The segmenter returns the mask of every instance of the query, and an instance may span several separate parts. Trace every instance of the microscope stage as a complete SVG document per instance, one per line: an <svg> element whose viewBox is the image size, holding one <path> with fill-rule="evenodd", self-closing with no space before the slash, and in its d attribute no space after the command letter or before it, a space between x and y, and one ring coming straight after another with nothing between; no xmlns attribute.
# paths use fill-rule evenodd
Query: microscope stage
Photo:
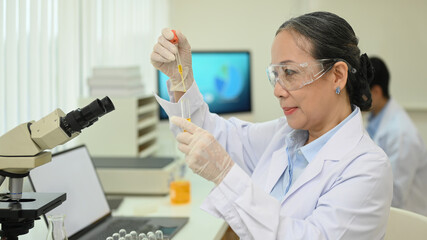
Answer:
<svg viewBox="0 0 427 240"><path fill-rule="evenodd" d="M18 202L10 200L7 194L0 194L0 219L11 219L30 218L35 219L41 215L46 213L61 204L66 200L66 193L46 193L24 192L22 195L22 199Z"/></svg>

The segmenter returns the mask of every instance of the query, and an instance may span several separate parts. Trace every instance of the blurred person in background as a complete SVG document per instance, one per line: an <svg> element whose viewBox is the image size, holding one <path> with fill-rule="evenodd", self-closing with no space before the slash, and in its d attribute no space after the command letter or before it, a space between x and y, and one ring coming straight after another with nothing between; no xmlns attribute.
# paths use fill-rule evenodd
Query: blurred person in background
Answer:
<svg viewBox="0 0 427 240"><path fill-rule="evenodd" d="M393 194L392 207L401 208L425 215L427 216L427 152L425 144L416 127L406 112L396 101L391 98L389 91L390 75L387 67L383 60L377 57L372 57L371 61L374 68L374 79L370 84L372 100L372 108L368 118L367 130L372 139L385 151L391 162L393 174Z"/></svg>

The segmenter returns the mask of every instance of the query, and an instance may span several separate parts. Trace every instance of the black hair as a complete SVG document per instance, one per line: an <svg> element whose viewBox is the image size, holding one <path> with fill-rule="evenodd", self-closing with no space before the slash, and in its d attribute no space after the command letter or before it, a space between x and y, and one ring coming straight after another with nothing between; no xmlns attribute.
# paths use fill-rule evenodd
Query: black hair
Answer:
<svg viewBox="0 0 427 240"><path fill-rule="evenodd" d="M356 69L356 71L349 71L346 87L349 97L350 103L356 105L363 111L369 110L372 102L370 90L369 86L369 82L372 78L373 72L369 59L366 54L360 55L360 50L358 47L358 40L352 28L346 20L332 13L326 12L313 12L290 19L281 25L276 33L276 35L284 29L294 31L310 42L313 49L309 49L312 56L316 59L343 59L350 65L348 70Z"/></svg>
<svg viewBox="0 0 427 240"><path fill-rule="evenodd" d="M383 95L385 98L390 99L389 88L390 75L387 67L384 61L381 59L377 57L372 57L371 60L372 65L374 69L374 76L372 82L370 83L370 87L371 89L374 85L378 85L382 89Z"/></svg>

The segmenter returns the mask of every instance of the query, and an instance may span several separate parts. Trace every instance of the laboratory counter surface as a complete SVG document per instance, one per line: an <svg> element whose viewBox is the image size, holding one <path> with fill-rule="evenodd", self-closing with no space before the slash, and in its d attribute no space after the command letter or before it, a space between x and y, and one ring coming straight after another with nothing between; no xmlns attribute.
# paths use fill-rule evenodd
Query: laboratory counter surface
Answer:
<svg viewBox="0 0 427 240"><path fill-rule="evenodd" d="M111 211L113 216L132 216L155 217L188 217L189 219L185 226L171 239L176 240L221 240L236 239L235 237L229 238L230 233L235 234L230 229L224 220L213 217L201 209L200 206L206 197L214 186L214 184L193 173L187 168L185 178L191 182L191 199L190 203L179 205L175 205L170 203L169 195L157 196L144 196L140 195L130 196L120 196L116 195L107 197L110 203L113 202L118 203L117 199L122 199L117 207ZM19 240L23 240L46 239L47 231L47 226L43 220L36 220L34 228L30 229L30 233L19 236Z"/></svg>
<svg viewBox="0 0 427 240"><path fill-rule="evenodd" d="M191 199L190 203L184 204L171 204L169 196L125 196L117 209L113 210L112 214L115 216L133 216L156 217L189 217L189 221L173 238L173 240L201 240L221 240L226 232L229 225L224 220L213 217L201 209L200 206L204 199L210 192L214 185L210 182L193 173L189 170L186 175L186 177L191 183Z"/></svg>

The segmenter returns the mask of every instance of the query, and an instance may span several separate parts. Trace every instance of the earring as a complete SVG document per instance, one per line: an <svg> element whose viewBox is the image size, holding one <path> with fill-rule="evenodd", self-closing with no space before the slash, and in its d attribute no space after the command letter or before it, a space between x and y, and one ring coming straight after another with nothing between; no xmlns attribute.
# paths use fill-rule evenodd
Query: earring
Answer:
<svg viewBox="0 0 427 240"><path fill-rule="evenodd" d="M337 87L335 92L336 92L337 95L339 95L341 91L339 87Z"/></svg>

